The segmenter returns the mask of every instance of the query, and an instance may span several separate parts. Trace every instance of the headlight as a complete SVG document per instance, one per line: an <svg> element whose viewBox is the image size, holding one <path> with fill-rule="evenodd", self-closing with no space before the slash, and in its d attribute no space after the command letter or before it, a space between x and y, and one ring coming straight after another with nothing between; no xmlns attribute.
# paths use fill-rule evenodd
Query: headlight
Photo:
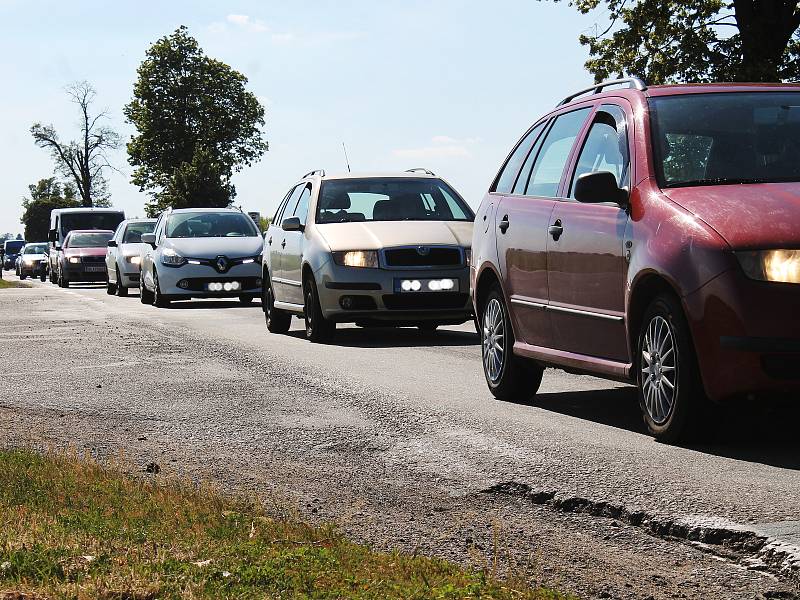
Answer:
<svg viewBox="0 0 800 600"><path fill-rule="evenodd" d="M139 265L141 261L141 257L138 255L130 255L125 257L128 262L134 265Z"/></svg>
<svg viewBox="0 0 800 600"><path fill-rule="evenodd" d="M750 278L765 281L789 283L800 283L800 250L770 250L766 251L748 251L736 252L737 257L746 275Z"/></svg>
<svg viewBox="0 0 800 600"><path fill-rule="evenodd" d="M161 258L162 264L169 266L179 266L183 265L186 261L186 259L171 248L165 248L162 253Z"/></svg>
<svg viewBox="0 0 800 600"><path fill-rule="evenodd" d="M32 266L35 262L35 260L33 259L27 258L29 259L24 259L24 264L28 266Z"/></svg>
<svg viewBox="0 0 800 600"><path fill-rule="evenodd" d="M76 263L80 263L81 260L80 257L69 257L69 262L74 264Z"/></svg>
<svg viewBox="0 0 800 600"><path fill-rule="evenodd" d="M333 252L333 258L336 264L343 266L366 268L378 268L378 255L377 251L357 251L343 251Z"/></svg>

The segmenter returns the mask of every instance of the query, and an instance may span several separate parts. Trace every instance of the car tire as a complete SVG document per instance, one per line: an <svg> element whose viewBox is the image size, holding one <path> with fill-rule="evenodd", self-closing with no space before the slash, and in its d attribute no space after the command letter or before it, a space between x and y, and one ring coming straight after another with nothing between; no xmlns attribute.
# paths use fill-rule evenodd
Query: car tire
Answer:
<svg viewBox="0 0 800 600"><path fill-rule="evenodd" d="M21 272L19 272L18 275L20 280L25 280L27 277L27 275Z"/></svg>
<svg viewBox="0 0 800 600"><path fill-rule="evenodd" d="M254 300L253 296L245 295L240 295L239 297L239 301L241 305L250 305L253 301Z"/></svg>
<svg viewBox="0 0 800 600"><path fill-rule="evenodd" d="M144 282L144 274L145 273L141 272L140 277L139 287L140 291L140 300L142 304L152 304L153 300L153 292L147 289Z"/></svg>
<svg viewBox="0 0 800 600"><path fill-rule="evenodd" d="M270 333L283 334L289 331L291 323L291 314L287 312L274 307L274 296L270 279L268 273L265 273L263 278L262 301L262 308L265 314L265 317L267 329Z"/></svg>
<svg viewBox="0 0 800 600"><path fill-rule="evenodd" d="M303 287L305 299L304 312L304 317L306 328L306 336L311 342L318 343L325 343L331 339L335 331L335 323L325 318L322 311L317 290L316 284L313 277L306 277Z"/></svg>
<svg viewBox="0 0 800 600"><path fill-rule="evenodd" d="M56 276L53 272L52 268L48 267L48 277L51 284L56 284L57 282Z"/></svg>
<svg viewBox="0 0 800 600"><path fill-rule="evenodd" d="M153 274L153 280L154 284L153 299L152 301L153 305L159 308L166 308L170 306L170 299L164 297L161 291L156 269L154 267Z"/></svg>
<svg viewBox="0 0 800 600"><path fill-rule="evenodd" d="M117 285L109 281L111 280L107 280L106 285L106 291L108 295L115 295L117 290Z"/></svg>
<svg viewBox="0 0 800 600"><path fill-rule="evenodd" d="M117 280L116 289L116 295L119 297L128 297L128 288L121 284L122 281L118 266L116 269L116 282Z"/></svg>
<svg viewBox="0 0 800 600"><path fill-rule="evenodd" d="M531 360L513 354L514 336L507 307L501 289L496 285L489 293L481 309L481 338L482 360L484 375L490 391L495 398L506 401L527 401L534 397L540 387L544 371L544 367Z"/></svg>
<svg viewBox="0 0 800 600"><path fill-rule="evenodd" d="M422 323L417 325L420 332L424 334L431 334L435 333L440 324L436 323Z"/></svg>
<svg viewBox="0 0 800 600"><path fill-rule="evenodd" d="M46 272L44 271L43 270L40 274L40 280L43 284L46 280Z"/></svg>
<svg viewBox="0 0 800 600"><path fill-rule="evenodd" d="M646 310L639 332L636 358L634 362L640 407L647 430L656 440L667 443L674 443L684 440L699 431L707 401L700 379L696 357L688 325L679 301L671 295L660 295L653 300Z"/></svg>
<svg viewBox="0 0 800 600"><path fill-rule="evenodd" d="M69 282L65 275L64 276L63 270L60 266L59 268L58 275L58 283L59 287L64 288L69 288Z"/></svg>

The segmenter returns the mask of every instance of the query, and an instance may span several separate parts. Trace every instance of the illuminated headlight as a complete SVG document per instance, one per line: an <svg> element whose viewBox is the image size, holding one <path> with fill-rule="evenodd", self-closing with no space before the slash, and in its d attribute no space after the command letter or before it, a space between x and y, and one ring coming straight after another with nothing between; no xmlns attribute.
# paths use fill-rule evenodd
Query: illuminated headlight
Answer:
<svg viewBox="0 0 800 600"><path fill-rule="evenodd" d="M141 257L138 255L130 255L125 257L128 262L134 265L139 265L141 261Z"/></svg>
<svg viewBox="0 0 800 600"><path fill-rule="evenodd" d="M378 255L376 251L357 251L347 251L333 252L333 258L336 264L343 266L365 268L378 268Z"/></svg>
<svg viewBox="0 0 800 600"><path fill-rule="evenodd" d="M161 258L162 264L169 266L179 266L183 265L186 261L186 259L171 248L165 248L162 253Z"/></svg>
<svg viewBox="0 0 800 600"><path fill-rule="evenodd" d="M72 256L74 257L69 257L69 262L75 264L80 263L81 260L80 257L76 257Z"/></svg>
<svg viewBox="0 0 800 600"><path fill-rule="evenodd" d="M746 275L753 279L772 282L793 283L800 283L800 250L770 250L766 251L748 251L736 252L737 257Z"/></svg>
<svg viewBox="0 0 800 600"><path fill-rule="evenodd" d="M28 258L23 261L26 266L32 266L34 265L36 261L33 259Z"/></svg>

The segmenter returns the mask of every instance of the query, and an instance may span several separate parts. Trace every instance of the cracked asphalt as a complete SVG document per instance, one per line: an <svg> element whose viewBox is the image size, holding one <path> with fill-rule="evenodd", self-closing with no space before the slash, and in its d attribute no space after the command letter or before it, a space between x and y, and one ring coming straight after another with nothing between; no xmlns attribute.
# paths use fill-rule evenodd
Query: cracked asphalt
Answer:
<svg viewBox="0 0 800 600"><path fill-rule="evenodd" d="M644 433L632 387L548 369L538 398L528 405L497 402L488 394L482 377L478 339L471 326L446 328L428 337L414 330L340 328L333 345L307 343L299 320L287 336L268 334L259 304L248 307L225 301L194 301L163 310L141 304L135 293L126 299L106 296L104 286L75 286L67 291L35 281L29 289L0 289L0 369L0 444L44 448L76 447L103 460L122 460L144 476L145 465L159 464L159 476L209 480L230 492L256 494L274 508L314 521L334 521L353 538L377 547L429 553L469 565L514 572L587 598L800 598L797 545L800 541L800 441L796 431L800 407L788 404L726 406L704 444L675 448L656 443ZM727 544L714 531L761 531L770 545ZM619 509L638 518L618 519ZM648 527L647 523L669 523L669 528ZM536 502L537 493L557 501ZM527 490L526 494L504 493L510 488Z"/></svg>

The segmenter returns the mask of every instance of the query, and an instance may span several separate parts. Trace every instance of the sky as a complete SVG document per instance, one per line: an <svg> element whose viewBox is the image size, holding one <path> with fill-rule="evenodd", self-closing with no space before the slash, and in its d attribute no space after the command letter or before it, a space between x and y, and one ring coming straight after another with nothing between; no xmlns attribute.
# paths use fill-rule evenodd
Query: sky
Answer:
<svg viewBox="0 0 800 600"><path fill-rule="evenodd" d="M7 84L0 96L0 155L3 189L0 199L0 232L21 232L22 198L28 195L28 185L54 174L50 154L35 146L28 130L34 122L53 124L64 141L78 136L78 116L64 89L72 82L87 80L97 89L96 109L109 111L108 124L127 140L136 132L124 119L123 106L130 101L137 68L150 44L185 24L207 54L226 63L249 78L248 87L267 109L264 134L270 149L259 162L235 175L236 205L269 216L288 189L308 171L323 168L329 173L346 171L342 146L345 142L353 171L396 171L425 166L451 183L473 207L477 207L508 152L528 127L566 95L593 83L584 66L588 51L578 43L578 36L604 23L602 13L580 14L566 2L526 0L496 0L482 2L442 0L209 1L74 1L0 0L0 69ZM129 217L142 216L147 195L130 183L131 168L123 145L111 158L118 171L109 175L111 202Z"/></svg>

